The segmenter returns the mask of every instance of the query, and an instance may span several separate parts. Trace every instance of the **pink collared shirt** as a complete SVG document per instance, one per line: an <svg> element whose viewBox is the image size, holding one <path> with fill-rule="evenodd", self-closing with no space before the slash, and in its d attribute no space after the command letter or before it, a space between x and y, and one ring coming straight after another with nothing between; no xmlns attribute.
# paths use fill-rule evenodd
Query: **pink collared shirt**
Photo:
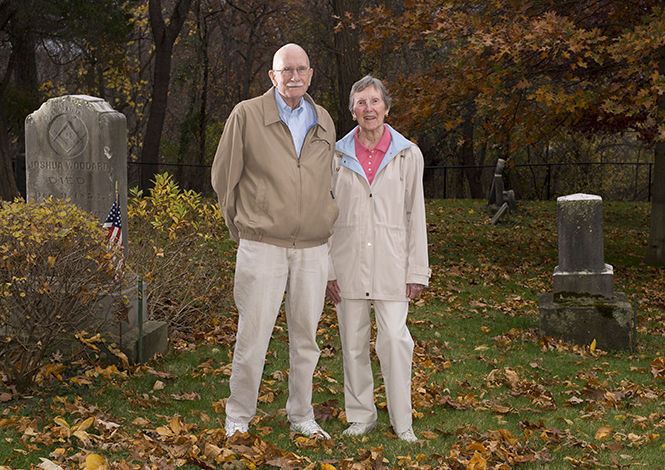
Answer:
<svg viewBox="0 0 665 470"><path fill-rule="evenodd" d="M375 175L379 168L386 153L389 148L391 141L391 135L386 125L384 123L384 132L378 144L373 149L369 149L361 143L358 137L359 127L356 131L354 135L355 148L356 156L361 165L371 186Z"/></svg>

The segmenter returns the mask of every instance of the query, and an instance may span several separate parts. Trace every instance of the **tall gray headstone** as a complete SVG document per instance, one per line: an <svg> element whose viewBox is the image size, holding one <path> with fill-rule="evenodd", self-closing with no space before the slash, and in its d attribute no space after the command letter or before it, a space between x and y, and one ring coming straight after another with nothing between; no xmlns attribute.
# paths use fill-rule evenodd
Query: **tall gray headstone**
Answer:
<svg viewBox="0 0 665 470"><path fill-rule="evenodd" d="M69 199L75 204L104 221L109 213L115 198L117 184L121 208L123 232L123 245L127 247L127 140L126 119L123 114L114 110L104 99L83 95L70 95L50 99L25 119L26 153L26 194L28 200L42 201L51 196L60 199Z"/></svg>
<svg viewBox="0 0 665 470"><path fill-rule="evenodd" d="M554 269L553 292L540 294L539 299L540 330L544 335L559 336L579 344L587 345L596 339L598 347L605 349L630 349L633 345L633 310L625 294L614 291L612 266L604 262L604 251L602 213L602 198L596 195L575 194L557 198L559 257L559 265Z"/></svg>
<svg viewBox="0 0 665 470"><path fill-rule="evenodd" d="M604 262L604 251L602 203L602 198L596 195L580 194L574 194L557 198L558 226L558 258L559 262L554 271L554 278L553 289L555 297L564 296L569 293L580 294L600 295L609 298L613 298L613 267Z"/></svg>

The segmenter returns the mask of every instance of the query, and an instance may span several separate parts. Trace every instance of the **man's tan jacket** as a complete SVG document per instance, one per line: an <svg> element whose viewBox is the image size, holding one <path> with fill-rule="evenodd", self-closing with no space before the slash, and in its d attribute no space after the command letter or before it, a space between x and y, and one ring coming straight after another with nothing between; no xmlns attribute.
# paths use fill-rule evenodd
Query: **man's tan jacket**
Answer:
<svg viewBox="0 0 665 470"><path fill-rule="evenodd" d="M212 166L212 186L218 196L219 204L233 240L245 239L264 242L282 247L304 248L316 246L326 243L331 234L338 210L331 193L331 164L335 143L334 123L325 109L315 104L308 94L304 98L314 104L318 121L307 133L299 159L288 126L280 119L274 94L274 87L261 96L241 102L234 108L225 125Z"/></svg>

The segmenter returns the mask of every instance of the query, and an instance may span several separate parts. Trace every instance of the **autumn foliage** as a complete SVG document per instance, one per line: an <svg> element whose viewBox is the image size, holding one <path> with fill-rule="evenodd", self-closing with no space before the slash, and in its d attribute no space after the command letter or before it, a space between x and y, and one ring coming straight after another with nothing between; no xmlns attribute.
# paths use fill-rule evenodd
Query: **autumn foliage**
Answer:
<svg viewBox="0 0 665 470"><path fill-rule="evenodd" d="M18 201L3 202L0 208L0 370L8 376L10 382L22 390L29 386L45 364L55 355L61 360L74 360L77 349L75 335L84 329L96 332L118 319L124 311L124 303L118 294L122 287L122 280L116 270L118 253L109 250L106 241L106 234L98 220L73 205L63 201L50 199L42 203Z"/></svg>
<svg viewBox="0 0 665 470"><path fill-rule="evenodd" d="M665 91L665 79L658 71L659 51L665 43L665 17L662 6L652 1L623 2L589 1L560 2L545 0L485 2L417 0L400 15L384 6L375 7L361 22L365 33L364 49L370 56L389 57L408 66L384 71L400 101L398 119L417 136L437 129L439 133L456 131L466 138L464 126L471 124L476 145L486 142L499 148L504 158L533 143L555 140L564 130L597 134L634 131L646 142L665 138L665 126L659 117L655 99Z"/></svg>
<svg viewBox="0 0 665 470"><path fill-rule="evenodd" d="M155 175L154 186L145 197L138 189L132 190L128 204L130 238L128 259L129 267L144 278L147 284L148 300L151 311L151 318L166 321L171 331L179 333L191 332L210 319L212 315L227 307L230 301L231 283L229 272L230 261L223 256L225 250L230 250L231 244L225 238L226 230L221 213L216 203L203 199L201 194L191 190L182 190L170 174L164 173Z"/></svg>

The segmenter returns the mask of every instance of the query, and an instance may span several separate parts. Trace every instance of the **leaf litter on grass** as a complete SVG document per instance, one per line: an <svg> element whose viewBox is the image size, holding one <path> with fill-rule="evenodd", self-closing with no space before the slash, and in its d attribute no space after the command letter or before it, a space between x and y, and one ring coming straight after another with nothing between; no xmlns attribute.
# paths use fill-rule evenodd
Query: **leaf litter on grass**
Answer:
<svg viewBox="0 0 665 470"><path fill-rule="evenodd" d="M654 468L662 452L665 358L657 343L662 343L665 282L662 271L638 265L614 266L621 289L635 296L638 309L638 348L633 354L607 352L538 335L536 295L551 288L551 272L556 262L556 224L542 222L553 217L553 204L529 204L504 227L489 226L481 202L467 202L459 209L450 201L427 201L428 222L434 277L421 299L413 305L409 320L415 342L412 397L418 442L412 446L402 446L385 425L364 439L348 439L340 436L345 424L342 395L341 358L334 314L328 306L319 330L322 353L315 379L315 414L325 428L336 430L331 441L315 440L289 433L284 408L289 370L281 366L267 373L260 392L259 412L248 433L227 440L223 429L225 394L212 398L204 392L210 385L228 382L236 318L234 314L219 315L208 329L172 339L174 354L197 355L202 344L217 351L202 353L185 378L200 385L197 390L181 388L185 376L167 372L169 357L146 366L110 368L94 363L84 373L70 376L59 366L44 374L44 385L60 384L61 394L41 400L19 397L10 387L0 391L0 400L5 407L0 416L0 467L35 468L46 461L63 468L258 468L357 469L400 468L428 469L581 468ZM119 389L125 409L97 403L100 396ZM385 391L378 381L376 394L382 421L386 422ZM278 320L278 341L285 342L285 324ZM618 206L614 210L642 210L642 206ZM646 229L630 232L633 237L646 237ZM278 357L285 352L281 347L273 346ZM132 388L138 380L145 384L140 390ZM608 239L608 256L614 256Z"/></svg>

